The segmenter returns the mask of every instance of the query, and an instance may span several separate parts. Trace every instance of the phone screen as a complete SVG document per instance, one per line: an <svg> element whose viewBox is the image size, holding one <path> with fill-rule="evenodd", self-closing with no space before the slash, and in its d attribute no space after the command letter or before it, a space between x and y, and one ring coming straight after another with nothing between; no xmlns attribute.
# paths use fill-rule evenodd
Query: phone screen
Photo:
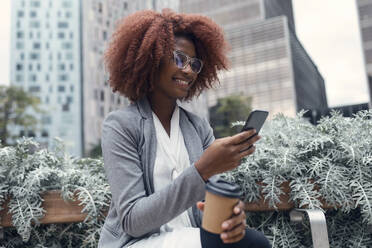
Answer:
<svg viewBox="0 0 372 248"><path fill-rule="evenodd" d="M267 111L257 110L253 111L252 111L248 117L246 122L241 131L246 131L251 129L255 129L257 134L258 134L262 127L266 119L267 119L268 113Z"/></svg>

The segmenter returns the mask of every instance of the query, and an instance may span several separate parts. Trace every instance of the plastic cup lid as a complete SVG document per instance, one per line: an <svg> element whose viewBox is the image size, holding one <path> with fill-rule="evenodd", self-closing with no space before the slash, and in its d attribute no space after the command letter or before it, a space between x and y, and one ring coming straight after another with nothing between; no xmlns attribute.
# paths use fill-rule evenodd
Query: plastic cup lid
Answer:
<svg viewBox="0 0 372 248"><path fill-rule="evenodd" d="M214 194L219 195L230 198L240 198L242 195L240 188L237 184L231 183L224 180L218 175L217 175L210 178L209 177L209 181L206 185L206 190Z"/></svg>

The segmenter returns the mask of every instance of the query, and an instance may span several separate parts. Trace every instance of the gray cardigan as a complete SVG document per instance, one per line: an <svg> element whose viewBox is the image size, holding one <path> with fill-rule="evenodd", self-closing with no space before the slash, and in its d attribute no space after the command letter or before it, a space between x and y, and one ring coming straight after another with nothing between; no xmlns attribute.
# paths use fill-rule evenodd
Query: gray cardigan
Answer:
<svg viewBox="0 0 372 248"><path fill-rule="evenodd" d="M193 164L199 159L203 152L214 140L212 129L206 121L180 107L180 124L191 165L186 169L171 183L160 191L154 192L153 175L157 142L152 113L147 97L132 104L125 109L112 112L105 119L102 129L102 147L105 169L112 195L110 208L100 235L99 248L113 248L126 247L139 239L159 231L160 226L166 223L184 211L188 210L192 225L200 228L201 213L196 207L195 203L203 199L205 192L205 183Z"/></svg>

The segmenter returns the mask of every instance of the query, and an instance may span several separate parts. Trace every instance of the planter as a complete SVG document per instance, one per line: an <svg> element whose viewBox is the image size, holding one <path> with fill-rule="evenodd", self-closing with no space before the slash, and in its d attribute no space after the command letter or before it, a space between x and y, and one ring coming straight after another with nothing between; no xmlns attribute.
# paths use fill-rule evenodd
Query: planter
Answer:
<svg viewBox="0 0 372 248"><path fill-rule="evenodd" d="M60 191L49 191L45 193L44 192L43 197L44 201L42 205L46 211L45 216L39 221L44 224L59 223L67 223L82 222L85 218L87 214L81 213L83 206L80 206L80 201L71 201L67 202L63 200L60 194ZM0 216L1 220L0 225L2 227L11 227L12 225L11 218L11 214L7 213L9 209L6 202L4 209L0 211Z"/></svg>
<svg viewBox="0 0 372 248"><path fill-rule="evenodd" d="M60 191L54 190L56 191L50 191L43 194L44 201L42 205L46 212L44 217L39 222L43 224L60 223L71 223L82 222L85 218L87 214L81 213L83 206L79 205L81 201L64 201L60 195ZM281 202L277 205L277 209L269 206L262 198L257 202L249 202L245 203L245 210L248 212L255 212L278 211L288 211L294 208L295 204L289 200L290 187L288 182L282 184L282 189L285 194L281 195L280 198ZM11 218L11 214L8 213L8 207L6 202L4 209L0 213L1 223L0 221L0 226L5 227L12 227ZM330 209L334 207L329 205L324 202L321 208L326 209Z"/></svg>

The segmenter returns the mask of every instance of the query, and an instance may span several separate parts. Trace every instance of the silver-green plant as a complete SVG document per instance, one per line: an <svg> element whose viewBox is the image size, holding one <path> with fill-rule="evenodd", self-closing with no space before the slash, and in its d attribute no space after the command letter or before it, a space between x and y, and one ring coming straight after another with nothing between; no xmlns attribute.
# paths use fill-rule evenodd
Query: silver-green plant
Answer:
<svg viewBox="0 0 372 248"><path fill-rule="evenodd" d="M331 216L331 211L327 211L330 232L331 242L338 244L332 247L372 247L372 234L367 227L372 225L372 111L361 111L352 118L343 117L340 113L333 112L330 117L322 118L317 126L312 125L302 117L303 111L294 118L289 118L279 114L266 124L261 133L262 139L257 144L256 152L251 156L247 157L237 169L224 174L225 178L240 185L243 191L246 200L253 201L263 198L270 206L275 208L279 202L279 197L283 193L282 182L290 182L291 191L290 196L296 207L304 207L314 209L321 209L322 204L321 199L338 210L341 214ZM273 247L299 247L298 242L306 247L312 243L302 240L295 242L300 236L291 235L293 227L289 224L289 217L280 213L266 221L265 233L272 238ZM289 237L293 237L292 245L286 244ZM254 226L263 228L258 221ZM257 218L257 214L253 214L249 218ZM260 186L256 182L261 182Z"/></svg>
<svg viewBox="0 0 372 248"><path fill-rule="evenodd" d="M279 114L265 125L261 133L262 139L258 142L256 152L243 160L241 166L223 176L229 180L237 183L241 186L246 201L259 201L262 196L270 206L276 208L283 193L282 183L289 181L291 190L290 196L296 207L321 208L320 196L327 204L334 206L333 210L326 210L329 237L331 247L372 247L372 232L369 228L372 223L372 111L361 111L353 118L346 118L335 112L329 117L323 118L317 126L312 125L302 117L303 112L293 119ZM78 159L70 157L65 153L61 144L53 152L38 148L37 143L29 139L22 139L16 146L0 148L0 208L7 199L11 199L9 204L15 228L5 228L5 236L0 242L0 247L96 247L106 211L110 203L111 196L104 172L102 159ZM247 224L263 231L271 241L274 248L311 247L311 235L307 223L300 226L291 224L287 213L274 211L266 213L247 213ZM63 198L67 200L79 199L84 207L83 211L88 215L82 223L51 224L47 225L38 223L46 211L42 207L42 193L49 190L60 190Z"/></svg>
<svg viewBox="0 0 372 248"><path fill-rule="evenodd" d="M104 221L104 214L107 210L111 197L110 190L103 171L103 162L99 159L76 159L69 156L64 152L63 144L57 140L56 151L50 152L45 149L39 149L39 145L31 139L23 139L18 141L17 146L0 148L0 206L2 206L6 199L10 199L8 206L12 216L12 222L15 228L6 228L4 238L0 242L0 246L11 247L97 247L100 229ZM56 225L40 225L40 220L46 212L42 207L42 194L50 190L59 190L64 200L79 200L84 207L82 211L88 215L82 223L72 223Z"/></svg>

